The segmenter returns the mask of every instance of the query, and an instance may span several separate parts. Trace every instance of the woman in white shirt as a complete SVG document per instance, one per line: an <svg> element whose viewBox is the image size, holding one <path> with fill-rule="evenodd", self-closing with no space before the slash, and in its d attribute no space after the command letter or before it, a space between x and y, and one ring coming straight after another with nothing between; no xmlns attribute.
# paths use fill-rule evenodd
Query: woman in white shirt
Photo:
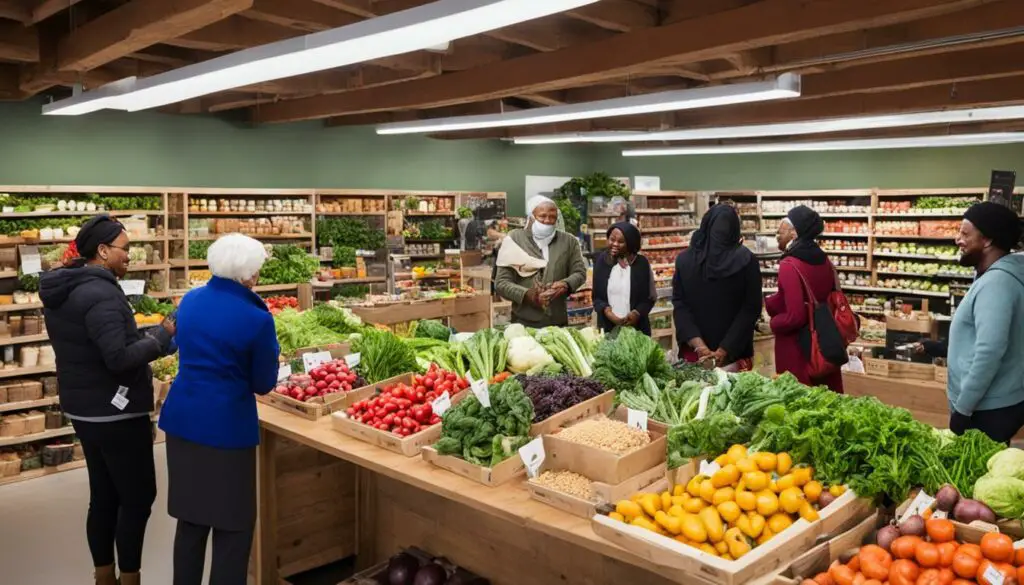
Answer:
<svg viewBox="0 0 1024 585"><path fill-rule="evenodd" d="M651 332L649 314L657 298L653 271L648 260L641 253L641 234L635 226L627 221L614 224L607 230L608 248L599 254L594 263L593 282L593 301L599 327L606 332L620 326L631 326L650 336Z"/></svg>

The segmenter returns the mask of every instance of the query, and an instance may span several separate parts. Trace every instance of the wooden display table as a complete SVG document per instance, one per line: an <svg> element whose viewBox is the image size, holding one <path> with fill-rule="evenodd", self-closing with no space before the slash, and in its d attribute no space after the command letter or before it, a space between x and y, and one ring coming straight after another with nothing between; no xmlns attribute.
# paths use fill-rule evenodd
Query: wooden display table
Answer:
<svg viewBox="0 0 1024 585"><path fill-rule="evenodd" d="M887 405L901 407L909 410L916 419L940 429L948 428L949 414L945 383L932 381L892 378L859 373L843 372L844 393L854 396L874 396Z"/></svg>
<svg viewBox="0 0 1024 585"><path fill-rule="evenodd" d="M373 324L390 325L425 319L449 319L450 325L460 331L474 331L489 327L491 316L491 297L484 292L470 296L459 296L447 298L396 303L372 307L352 307L352 311L365 322Z"/></svg>
<svg viewBox="0 0 1024 585"><path fill-rule="evenodd" d="M255 569L258 585L279 585L283 577L357 553L358 567L367 567L391 557L400 547L417 546L490 578L494 585L628 583L655 585L687 582L682 576L655 566L594 534L589 521L563 512L531 499L520 478L492 489L433 466L418 457L407 458L333 431L329 417L313 422L260 404L261 434L259 484L260 517L254 552Z"/></svg>

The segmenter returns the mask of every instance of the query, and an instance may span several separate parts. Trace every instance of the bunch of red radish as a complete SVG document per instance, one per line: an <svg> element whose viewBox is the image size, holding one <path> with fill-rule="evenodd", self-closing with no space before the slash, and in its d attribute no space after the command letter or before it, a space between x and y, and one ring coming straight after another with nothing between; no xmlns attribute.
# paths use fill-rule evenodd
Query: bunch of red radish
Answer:
<svg viewBox="0 0 1024 585"><path fill-rule="evenodd" d="M430 426L441 422L440 416L433 412L432 402L446 391L451 395L469 387L469 382L456 374L439 369L434 363L426 374L413 376L411 384L401 383L385 386L380 393L371 398L354 403L346 412L349 418L377 429L403 437L412 435Z"/></svg>
<svg viewBox="0 0 1024 585"><path fill-rule="evenodd" d="M355 388L359 388L367 385L365 381L349 368L345 360L341 359L324 363L312 370L307 374L294 374L275 388L275 392L302 401L307 402L317 397L343 392L348 392Z"/></svg>

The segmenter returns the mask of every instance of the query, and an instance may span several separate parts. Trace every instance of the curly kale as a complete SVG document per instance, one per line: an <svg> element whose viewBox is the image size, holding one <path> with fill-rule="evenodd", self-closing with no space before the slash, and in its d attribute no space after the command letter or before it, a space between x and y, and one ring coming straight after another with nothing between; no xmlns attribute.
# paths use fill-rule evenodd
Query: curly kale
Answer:
<svg viewBox="0 0 1024 585"><path fill-rule="evenodd" d="M475 396L469 396L448 410L443 416L441 439L433 446L440 454L458 456L475 465L493 467L512 456L529 441L529 429L534 416L533 404L516 379L509 379L501 383L490 387L489 392L491 407L485 409Z"/></svg>
<svg viewBox="0 0 1024 585"><path fill-rule="evenodd" d="M593 398L605 392L605 387L597 380L567 375L553 376L534 376L520 375L516 378L522 385L525 392L532 402L535 412L533 422L540 422L560 412L585 401Z"/></svg>

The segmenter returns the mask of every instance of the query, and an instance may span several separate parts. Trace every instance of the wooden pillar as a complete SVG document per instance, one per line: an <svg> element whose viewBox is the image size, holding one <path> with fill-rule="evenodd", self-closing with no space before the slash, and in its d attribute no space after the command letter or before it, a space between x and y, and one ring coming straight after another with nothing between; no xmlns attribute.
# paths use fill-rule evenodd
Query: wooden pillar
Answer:
<svg viewBox="0 0 1024 585"><path fill-rule="evenodd" d="M258 511L257 531L255 541L256 577L256 585L279 585L279 573L277 557L277 518L278 520L276 485L276 450L277 436L261 427L260 432L260 445L258 449L257 494L259 504Z"/></svg>

